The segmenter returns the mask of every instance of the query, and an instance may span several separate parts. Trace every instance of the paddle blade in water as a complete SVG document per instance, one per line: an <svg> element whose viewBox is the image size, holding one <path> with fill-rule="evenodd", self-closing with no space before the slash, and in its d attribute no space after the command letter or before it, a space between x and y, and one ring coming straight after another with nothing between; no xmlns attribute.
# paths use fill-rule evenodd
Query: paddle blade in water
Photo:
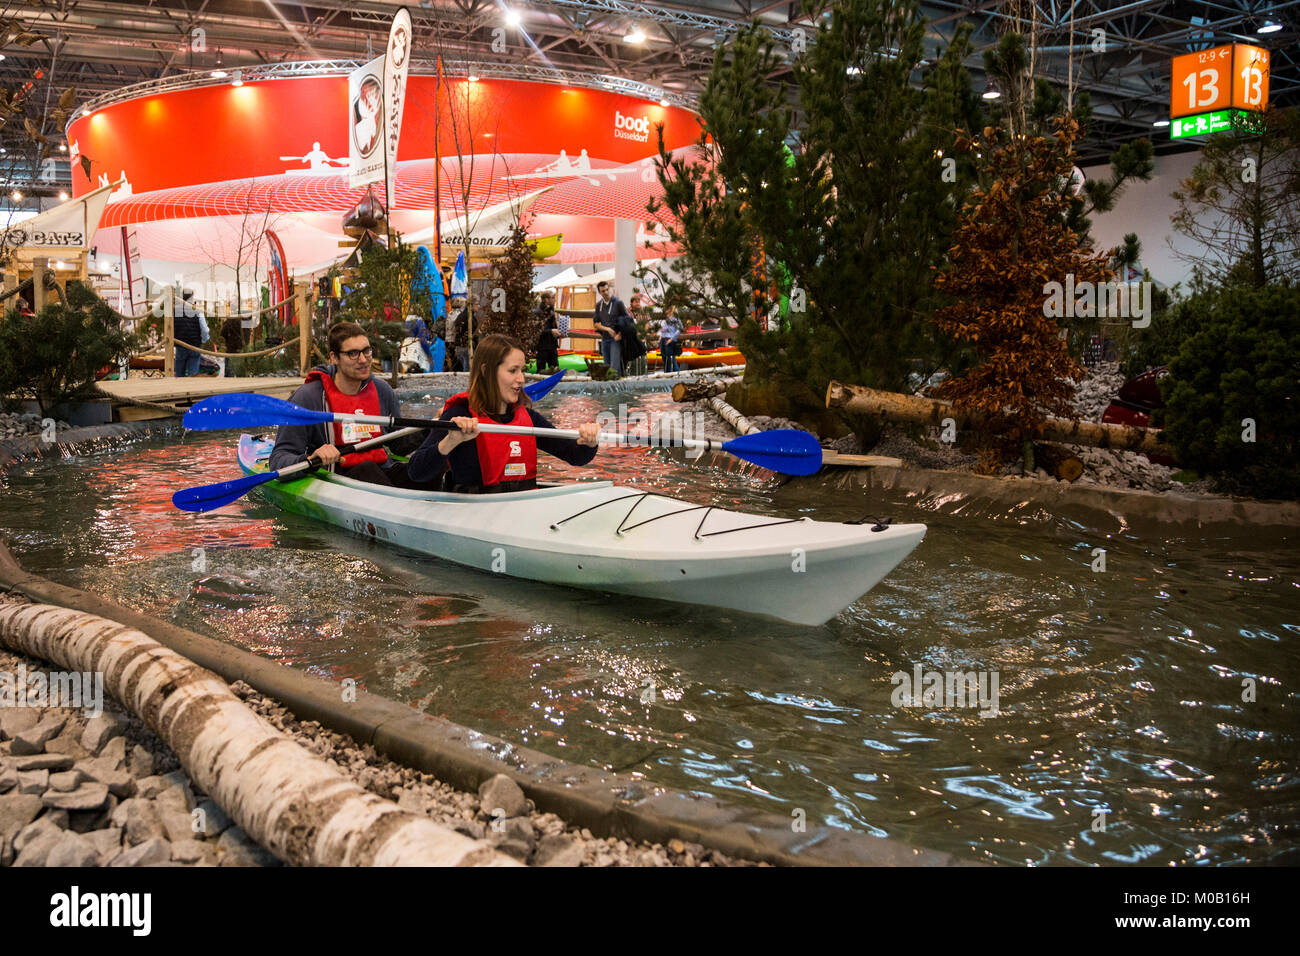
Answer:
<svg viewBox="0 0 1300 956"><path fill-rule="evenodd" d="M553 389L561 380L567 371L561 370L542 380L526 385L524 391L533 402L538 401Z"/></svg>
<svg viewBox="0 0 1300 956"><path fill-rule="evenodd" d="M822 466L823 451L816 437L809 433L793 429L777 429L744 435L723 444L722 449L733 455L765 468L784 474L797 475L810 475L816 473Z"/></svg>
<svg viewBox="0 0 1300 956"><path fill-rule="evenodd" d="M229 393L209 397L197 403L186 412L183 418L183 427L194 430L213 430L262 427L276 425L294 425L313 424L333 421L333 413L306 409L287 401L255 393Z"/></svg>
<svg viewBox="0 0 1300 956"><path fill-rule="evenodd" d="M251 489L275 479L279 472L271 472L246 476L242 478L196 487L179 490L172 497L173 505L179 509L192 512L206 512L223 506L241 498Z"/></svg>

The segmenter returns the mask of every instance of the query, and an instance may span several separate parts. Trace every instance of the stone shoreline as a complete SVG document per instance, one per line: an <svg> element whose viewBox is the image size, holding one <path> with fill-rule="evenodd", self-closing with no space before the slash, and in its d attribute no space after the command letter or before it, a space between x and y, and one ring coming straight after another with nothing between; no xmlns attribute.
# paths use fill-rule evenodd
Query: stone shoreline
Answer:
<svg viewBox="0 0 1300 956"><path fill-rule="evenodd" d="M80 709L0 705L0 866L281 866L281 862L257 844L186 777L177 758L139 718L127 713L113 701L105 699L103 715L87 718ZM367 790L473 838L486 840L502 851L531 866L768 866L730 857L696 844L671 839L666 845L594 837L589 830L570 826L553 813L539 813L516 784L503 774L489 779L476 795L454 789L428 774L400 765L313 721L299 721L276 701L237 681L230 689L253 710L316 755L331 762ZM0 674L43 672L48 665L0 650Z"/></svg>

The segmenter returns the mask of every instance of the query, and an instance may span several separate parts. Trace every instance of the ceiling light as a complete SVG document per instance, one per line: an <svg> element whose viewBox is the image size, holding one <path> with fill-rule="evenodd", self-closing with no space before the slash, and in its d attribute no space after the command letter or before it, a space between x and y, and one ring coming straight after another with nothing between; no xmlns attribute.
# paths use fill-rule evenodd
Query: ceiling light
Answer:
<svg viewBox="0 0 1300 956"><path fill-rule="evenodd" d="M69 194L65 191L59 191L58 198L62 201L67 201L69 198Z"/></svg>
<svg viewBox="0 0 1300 956"><path fill-rule="evenodd" d="M15 189L11 193L11 199L16 202L22 201L23 195L20 191Z"/></svg>
<svg viewBox="0 0 1300 956"><path fill-rule="evenodd" d="M5 59L5 55L1 53L0 54L0 61L2 61Z"/></svg>
<svg viewBox="0 0 1300 956"><path fill-rule="evenodd" d="M470 74L467 79L470 83L478 82L479 78L477 75Z"/></svg>
<svg viewBox="0 0 1300 956"><path fill-rule="evenodd" d="M1257 34L1267 34L1277 32L1283 29L1282 25L1275 21L1266 21L1256 29Z"/></svg>
<svg viewBox="0 0 1300 956"><path fill-rule="evenodd" d="M521 21L521 15L516 11L511 9L506 11L505 20L506 24L511 27L518 27Z"/></svg>
<svg viewBox="0 0 1300 956"><path fill-rule="evenodd" d="M239 87L243 85L242 69L235 69L232 81L232 86Z"/></svg>
<svg viewBox="0 0 1300 956"><path fill-rule="evenodd" d="M67 152L67 145L64 143L60 143L58 147L60 152Z"/></svg>
<svg viewBox="0 0 1300 956"><path fill-rule="evenodd" d="M666 97L662 97L659 101L659 105L665 108L669 106L669 102Z"/></svg>
<svg viewBox="0 0 1300 956"><path fill-rule="evenodd" d="M981 97L986 100L994 100L1000 98L1001 93L994 81L991 78L987 83L986 87Z"/></svg>
<svg viewBox="0 0 1300 956"><path fill-rule="evenodd" d="M634 24L630 32L623 36L623 42L631 44L642 44L646 39L646 35L639 26Z"/></svg>
<svg viewBox="0 0 1300 956"><path fill-rule="evenodd" d="M218 79L222 79L230 75L225 71L220 69L216 69L210 72L210 77Z"/></svg>
<svg viewBox="0 0 1300 956"><path fill-rule="evenodd" d="M1160 119L1153 122L1153 127L1168 127L1170 124L1170 120L1166 119Z"/></svg>

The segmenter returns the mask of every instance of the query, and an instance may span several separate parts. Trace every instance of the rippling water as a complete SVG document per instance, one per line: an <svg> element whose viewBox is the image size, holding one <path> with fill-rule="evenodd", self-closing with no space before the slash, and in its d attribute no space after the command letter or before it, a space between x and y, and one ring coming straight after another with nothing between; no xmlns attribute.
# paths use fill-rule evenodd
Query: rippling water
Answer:
<svg viewBox="0 0 1300 956"><path fill-rule="evenodd" d="M276 511L253 496L209 515L183 515L169 505L172 491L237 475L232 437L191 437L180 444L143 443L93 455L12 466L2 482L0 529L26 567L324 677L359 679L372 690L550 753L767 809L952 852L965 859L1020 863L1223 863L1300 861L1297 700L1300 570L1294 538L1264 541L1248 530L1228 539L1166 538L1151 529L1109 536L1062 517L947 517L918 504L773 477L720 459L692 463L663 451L609 449L581 472L724 507L841 520L871 513L931 525L922 546L878 587L823 628L788 626L723 612L508 580L391 548ZM903 706L892 676L923 671L983 672L998 677L996 716L971 707ZM672 406L666 394L552 397L542 408L563 427L625 402L651 412ZM1105 548L1106 571L1093 571L1096 548ZM555 465L547 478L579 471Z"/></svg>

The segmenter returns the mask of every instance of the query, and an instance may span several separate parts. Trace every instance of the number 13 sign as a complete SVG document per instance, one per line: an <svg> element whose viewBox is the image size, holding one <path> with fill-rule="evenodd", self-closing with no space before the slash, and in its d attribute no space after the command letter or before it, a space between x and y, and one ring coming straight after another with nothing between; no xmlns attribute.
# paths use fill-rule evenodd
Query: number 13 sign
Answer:
<svg viewBox="0 0 1300 956"><path fill-rule="evenodd" d="M1267 50L1244 44L1233 44L1228 46L1173 57L1172 69L1170 114L1172 118L1232 107L1261 112L1267 103L1269 84L1269 54Z"/></svg>

